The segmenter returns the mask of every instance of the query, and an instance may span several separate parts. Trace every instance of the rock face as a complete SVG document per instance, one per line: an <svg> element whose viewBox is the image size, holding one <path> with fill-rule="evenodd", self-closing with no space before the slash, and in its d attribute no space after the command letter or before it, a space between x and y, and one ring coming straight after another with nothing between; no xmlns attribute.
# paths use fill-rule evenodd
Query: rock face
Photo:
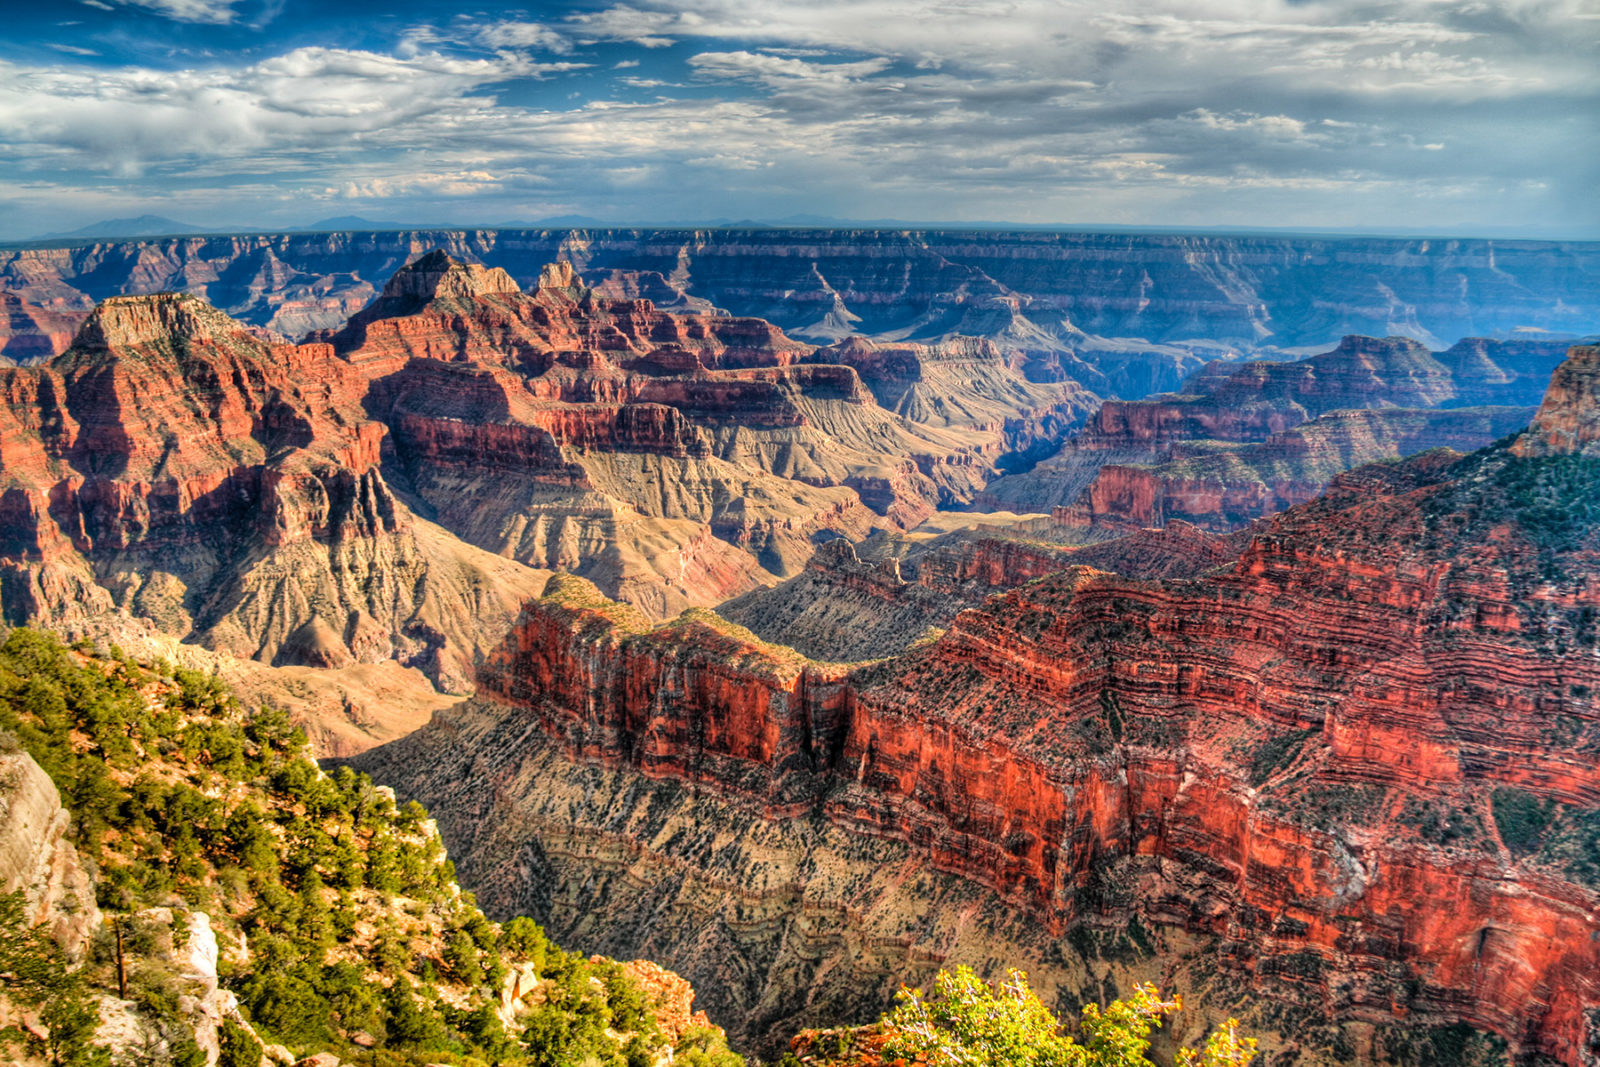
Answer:
<svg viewBox="0 0 1600 1067"><path fill-rule="evenodd" d="M798 572L820 538L915 526L936 507L970 501L1006 453L1056 440L1085 413L1092 398L1070 385L1030 383L991 346L902 346L878 361L871 346L817 350L756 319L663 312L646 299L607 299L586 288L567 264L553 264L525 294L501 272L460 264L436 252L398 272L381 297L327 341L372 383L366 408L392 427L394 465L440 523L471 543L532 565L578 572L658 618L726 599ZM948 389L950 406L939 413L882 406L853 363L874 367L889 359L902 377Z"/></svg>
<svg viewBox="0 0 1600 1067"><path fill-rule="evenodd" d="M1333 412L1243 447L1216 449L1199 440L1164 449L1165 461L1135 464L1117 463L1102 465L1071 508L1063 509L1074 524L1117 530L1163 525L1177 519L1219 531L1237 529L1254 520L1314 499L1339 473L1367 463L1391 460L1438 448L1471 451L1527 426L1532 408L1492 407L1438 410L1387 409Z"/></svg>
<svg viewBox="0 0 1600 1067"><path fill-rule="evenodd" d="M1026 359L1036 380L1070 376L1098 394L1133 397L1173 388L1204 359L1269 343L1283 347L1322 344L1348 333L1409 336L1440 348L1457 338L1529 327L1586 334L1600 318L1600 245L1586 243L962 232L771 230L480 230L183 238L95 243L75 248L0 251L0 285L29 304L83 312L107 297L182 288L246 321L293 337L338 326L373 297L393 272L430 248L505 271L522 286L534 287L544 265L561 259L602 282L608 296L645 296L664 306L726 308L736 315L760 317L805 340L831 342L853 332L888 339L934 341L958 334L988 338Z"/></svg>
<svg viewBox="0 0 1600 1067"><path fill-rule="evenodd" d="M1072 507L1078 523L1126 530L1178 518L1223 531L1314 498L1341 470L1441 447L1470 452L1523 427L1566 349L1547 342L1496 342L1474 337L1438 354L1407 338L1349 337L1333 351L1297 362L1211 363L1188 380L1182 392L1104 404L1086 427L1057 454L1031 470L993 483L979 499L986 506L1033 511Z"/></svg>
<svg viewBox="0 0 1600 1067"><path fill-rule="evenodd" d="M1526 455L1580 455L1590 457L1600 456L1600 347L1584 346L1572 348L1571 357L1555 372L1545 398L1534 420L1531 433L1518 442L1519 453Z"/></svg>
<svg viewBox="0 0 1600 1067"><path fill-rule="evenodd" d="M61 804L58 790L43 769L24 752L0 753L0 893L23 892L29 925L47 925L52 937L72 961L81 959L100 922L93 884L67 834L71 816Z"/></svg>
<svg viewBox="0 0 1600 1067"><path fill-rule="evenodd" d="M841 539L820 547L801 574L774 587L753 592L719 605L718 614L767 640L793 648L814 659L850 662L897 654L944 631L962 610L980 607L988 597L1077 564L1136 577L1193 577L1233 560L1242 544L1237 537L1217 537L1182 521L1091 544L1071 543L1080 531L1071 515L957 531L922 544L874 546L875 554L863 559L852 544Z"/></svg>
<svg viewBox="0 0 1600 1067"><path fill-rule="evenodd" d="M541 590L544 575L461 544L413 515L391 491L378 467L385 429L361 410L367 382L327 345L271 345L195 297L168 295L107 300L84 324L72 349L42 367L4 371L0 386L0 511L5 519L0 547L0 606L8 620L75 629L117 617L141 619L156 631L240 658L272 664L336 667L393 660L424 670L442 689L465 687L482 646L496 642L524 598Z"/></svg>
<svg viewBox="0 0 1600 1067"><path fill-rule="evenodd" d="M1238 1010L1312 1063L1405 1061L1404 1042L1456 1024L1497 1035L1514 1056L1592 1065L1600 1048L1600 711L1600 523L1593 497L1596 460L1571 448L1534 456L1527 445L1593 418L1589 352L1576 350L1524 444L1462 456L1439 452L1342 474L1324 496L1256 527L1233 565L1190 579L1145 580L1074 566L961 612L942 636L898 658L852 670L810 661L703 615L655 629L569 583L529 608L505 647L481 671L478 702L367 758L391 782L429 802L468 880L492 910L528 909L588 947L647 944L750 1038L847 1007L862 1015L881 1007L893 985L946 962L1018 961L1065 1000L1157 973L1194 991L1209 1011Z"/></svg>
<svg viewBox="0 0 1600 1067"><path fill-rule="evenodd" d="M0 290L0 357L12 364L26 364L44 361L65 350L86 317L87 310L31 304L13 292Z"/></svg>
<svg viewBox="0 0 1600 1067"><path fill-rule="evenodd" d="M248 691L266 684L242 660L289 670L340 672L345 711L328 720L300 674L273 682L309 713L326 752L347 752L368 736L397 733L431 704L396 675L374 676L372 666L417 671L446 693L468 689L475 662L502 637L523 600L541 591L548 568L580 572L659 619L797 574L820 539L908 529L939 507L968 503L1008 455L1055 446L1095 399L1071 383L1032 383L995 346L976 342L818 350L757 319L661 311L646 300L598 297L566 263L550 264L528 293L504 272L430 253L397 272L374 301L341 328L302 345L276 343L191 295L112 297L91 313L70 349L43 366L0 370L0 604L6 618L133 642L185 641L219 654L218 665ZM861 364L899 410L881 405L853 364ZM375 716L351 702L406 709Z"/></svg>

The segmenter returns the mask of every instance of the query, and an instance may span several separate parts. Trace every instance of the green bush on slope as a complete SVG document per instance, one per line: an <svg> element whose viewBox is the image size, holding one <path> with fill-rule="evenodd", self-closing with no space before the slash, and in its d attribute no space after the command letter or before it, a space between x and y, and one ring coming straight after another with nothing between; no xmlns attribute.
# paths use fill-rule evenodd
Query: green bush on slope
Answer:
<svg viewBox="0 0 1600 1067"><path fill-rule="evenodd" d="M636 984L622 967L560 950L528 919L492 924L454 883L454 871L419 804L397 805L367 777L344 768L325 776L305 753L305 737L273 708L247 713L217 678L164 664L138 664L115 650L106 658L67 648L48 635L17 628L0 643L0 726L48 772L73 816L73 842L97 875L97 896L109 914L125 917L130 996L148 1016L171 1016L178 1004L178 981L160 962L159 933L142 928L136 916L152 907L206 911L224 948L221 975L262 1037L303 1055L325 1050L373 1067L430 1062L620 1067L652 1062L669 1045ZM21 920L21 903L0 915L0 974L39 974L35 999L59 1016L60 1063L90 1064L94 1055L71 1012L86 1005L86 990L115 991L115 947L108 934L99 939L89 964L73 974ZM542 981L509 1033L497 1012L502 984L512 968L530 966ZM715 1032L681 1039L682 1062L741 1065ZM247 1030L223 1027L223 1060L230 1067L254 1066L260 1056ZM162 1054L173 1067L188 1057L177 1041Z"/></svg>
<svg viewBox="0 0 1600 1067"><path fill-rule="evenodd" d="M901 990L898 1006L883 1018L881 1025L886 1037L881 1054L886 1061L902 1060L937 1067L1148 1067L1149 1033L1182 1004L1177 998L1163 1000L1153 985L1139 986L1127 1000L1116 1000L1103 1009L1095 1003L1085 1006L1080 1023L1081 1039L1064 1033L1060 1022L1028 987L1025 975L1013 969L999 986L991 986L967 967L959 967L953 972L939 972L935 997L925 997L920 990ZM1256 1041L1237 1035L1237 1022L1231 1019L1214 1031L1202 1050L1182 1049L1178 1062L1189 1067L1245 1067L1255 1055Z"/></svg>

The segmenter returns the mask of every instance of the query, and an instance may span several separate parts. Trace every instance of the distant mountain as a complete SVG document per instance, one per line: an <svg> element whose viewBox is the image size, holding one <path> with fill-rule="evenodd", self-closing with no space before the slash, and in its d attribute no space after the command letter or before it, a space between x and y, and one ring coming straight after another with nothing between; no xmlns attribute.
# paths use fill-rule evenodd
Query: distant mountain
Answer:
<svg viewBox="0 0 1600 1067"><path fill-rule="evenodd" d="M402 229L409 228L407 224L396 221L377 221L354 215L347 215L329 218L317 221L304 228L308 231L357 231Z"/></svg>
<svg viewBox="0 0 1600 1067"><path fill-rule="evenodd" d="M589 216L574 214L555 216L511 224L501 228L510 229L588 228L609 228L615 226L615 223Z"/></svg>
<svg viewBox="0 0 1600 1067"><path fill-rule="evenodd" d="M101 220L75 230L42 235L39 240L73 238L101 238L114 239L210 232L206 229L165 217L147 214L131 218Z"/></svg>

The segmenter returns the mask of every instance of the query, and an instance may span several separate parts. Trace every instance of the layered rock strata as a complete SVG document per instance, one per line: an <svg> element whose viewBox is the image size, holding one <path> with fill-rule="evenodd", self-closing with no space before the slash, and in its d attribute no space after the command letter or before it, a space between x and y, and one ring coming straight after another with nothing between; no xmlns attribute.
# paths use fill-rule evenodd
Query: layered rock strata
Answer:
<svg viewBox="0 0 1600 1067"><path fill-rule="evenodd" d="M116 297L95 309L70 350L41 367L5 370L0 378L0 606L10 621L52 626L195 660L175 642L206 648L239 686L303 708L327 752L401 732L441 706L434 696L468 687L476 658L501 639L522 600L541 591L547 569L579 571L657 619L762 587L799 571L819 540L911 528L938 507L967 502L1017 448L1054 444L1094 399L1069 385L1032 385L991 346L897 346L894 365L911 380L937 382L955 407L921 421L880 405L855 368L756 319L661 312L647 300L600 298L565 264L550 264L529 293L499 269L459 263L440 252L418 258L342 329L302 345L276 343L191 296ZM247 660L292 672L275 679L244 665Z"/></svg>
<svg viewBox="0 0 1600 1067"><path fill-rule="evenodd" d="M1131 398L1173 388L1205 359L1267 343L1285 347L1325 344L1346 333L1403 334L1442 348L1453 339L1530 328L1588 334L1600 319L1600 244L1575 242L851 230L545 230L343 233L172 238L88 243L78 247L0 251L0 285L30 304L86 311L106 297L182 288L243 319L294 337L338 325L369 301L393 272L428 249L442 248L457 259L502 268L523 287L533 287L545 263L563 259L607 285L607 295L647 297L664 306L726 308L736 315L759 316L803 339L830 342L850 333L933 342L957 334L986 337L1026 359L1039 380L1066 374L1098 393Z"/></svg>
<svg viewBox="0 0 1600 1067"><path fill-rule="evenodd" d="M1566 349L1547 342L1497 342L1474 337L1436 354L1411 339L1349 337L1332 351L1297 362L1211 363L1189 379L1181 392L1130 401L1108 400L1060 452L1031 470L993 483L979 499L983 506L1036 512L1071 506L1079 523L1127 530L1179 518L1224 531L1315 497L1337 473L1365 463L1400 458L1440 446L1470 452L1523 427Z"/></svg>
<svg viewBox="0 0 1600 1067"><path fill-rule="evenodd" d="M1234 560L1242 544L1238 537L1218 537L1178 519L1164 526L1085 544L1078 541L1077 516L1066 512L1059 516L956 531L921 543L898 539L872 539L858 547L840 538L820 548L800 575L767 589L758 590L718 605L718 614L767 640L793 648L814 659L852 662L902 653L917 642L935 639L964 610L980 607L988 597L1077 564L1136 577L1193 577Z"/></svg>
<svg viewBox="0 0 1600 1067"><path fill-rule="evenodd" d="M798 572L820 538L913 527L936 508L969 501L1008 452L1059 439L1086 411L1092 398L1063 385L1031 385L991 347L972 350L902 346L893 356L903 375L947 384L957 410L941 418L883 407L846 355L796 342L762 320L663 312L645 299L610 300L585 287L568 264L552 264L526 294L504 274L431 253L396 274L383 295L328 341L372 382L366 407L393 428L394 465L439 521L469 542L533 565L576 571L661 619L692 605L710 605ZM960 376L979 364L985 371L962 384Z"/></svg>
<svg viewBox="0 0 1600 1067"><path fill-rule="evenodd" d="M481 672L478 702L369 758L387 778L430 803L470 882L492 909L531 908L563 933L608 944L646 942L720 1006L743 1009L742 1036L768 1034L846 1003L865 1015L892 983L948 962L1022 961L1066 1000L1152 972L1186 983L1211 1012L1240 1010L1301 1062L1395 1062L1433 1026L1521 1058L1590 1065L1600 1049L1600 664L1600 518L1593 499L1594 463L1567 433L1591 422L1595 359L1578 349L1522 443L1462 456L1439 452L1341 475L1324 496L1258 527L1233 565L1192 579L1150 581L1073 566L960 613L941 637L897 658L852 670L808 660L703 615L655 628L569 583L529 608L507 645Z"/></svg>
<svg viewBox="0 0 1600 1067"><path fill-rule="evenodd" d="M379 468L385 429L361 410L367 382L326 345L272 345L193 297L170 295L108 300L85 323L73 348L44 367L3 371L0 412L0 606L11 623L31 622L73 631L120 618L240 659L331 668L393 660L422 670L442 689L465 687L481 649L495 644L524 598L542 590L544 574L474 549L415 516L391 491Z"/></svg>

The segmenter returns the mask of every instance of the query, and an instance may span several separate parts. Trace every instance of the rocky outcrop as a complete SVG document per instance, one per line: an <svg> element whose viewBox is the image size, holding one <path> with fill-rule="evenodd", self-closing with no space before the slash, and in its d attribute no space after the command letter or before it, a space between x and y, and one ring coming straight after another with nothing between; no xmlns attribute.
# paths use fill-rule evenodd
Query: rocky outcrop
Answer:
<svg viewBox="0 0 1600 1067"><path fill-rule="evenodd" d="M70 961L80 960L101 922L91 879L68 835L70 815L62 805L57 788L43 769L23 751L0 752L0 893L23 892L25 920L32 926L44 925ZM15 743L15 738L0 737L0 744Z"/></svg>
<svg viewBox="0 0 1600 1067"><path fill-rule="evenodd" d="M914 526L937 507L970 500L1006 453L1058 439L1087 406L1061 385L1032 386L990 346L970 353L908 344L895 353L896 365L948 386L955 405L995 392L945 419L885 409L846 356L796 342L761 320L663 312L644 299L606 299L584 286L569 264L552 264L530 292L436 253L399 271L381 298L328 341L373 381L366 408L393 427L394 465L441 523L471 543L536 566L576 571L660 618L727 599L799 571L819 539ZM980 364L986 371L961 384L964 369ZM717 559L711 540L739 550Z"/></svg>
<svg viewBox="0 0 1600 1067"><path fill-rule="evenodd" d="M1525 455L1565 455L1600 456L1600 346L1573 347L1570 357L1555 372L1544 400L1535 417L1530 432L1518 442L1519 453Z"/></svg>
<svg viewBox="0 0 1600 1067"><path fill-rule="evenodd" d="M99 1020L93 1040L117 1059L157 1056L171 1058L180 1043L191 1039L209 1067L215 1067L222 1055L222 1029L230 1024L259 1041L259 1037L241 1010L236 994L220 986L218 968L220 950L207 913L155 906L118 918L124 929L136 932L143 949L141 962L154 961L172 976L169 990L176 993L174 1006L166 1018L156 1017L142 1004L103 993L95 999Z"/></svg>
<svg viewBox="0 0 1600 1067"><path fill-rule="evenodd" d="M1439 452L1341 475L1325 495L1257 527L1233 565L1186 580L1142 580L1077 566L1019 587L958 615L943 636L895 659L850 670L809 661L701 614L655 629L575 586L530 607L505 649L484 668L478 703L370 757L390 781L430 802L468 880L492 909L532 908L561 932L609 946L646 941L716 1003L745 1013L738 1033L773 1033L827 1003L879 1008L891 985L945 961L1018 960L1067 997L1140 972L1182 976L1210 1011L1238 1009L1307 1062L1392 1062L1396 1035L1456 1025L1500 1035L1516 1056L1576 1065L1593 1061L1600 992L1600 783L1600 657L1600 533L1593 514L1591 459L1570 453L1530 457L1504 446L1465 456ZM1591 413L1581 388L1552 388L1561 427ZM1582 380L1589 354L1579 349L1559 381Z"/></svg>
<svg viewBox="0 0 1600 1067"><path fill-rule="evenodd" d="M361 410L366 381L326 345L272 345L198 299L169 294L108 300L87 320L73 348L43 367L5 371L0 429L0 507L7 518L0 558L0 606L11 623L32 622L80 632L124 619L232 656L277 665L336 667L393 660L422 669L442 689L467 686L475 658L503 632L523 598L541 590L544 575L460 544L411 514L378 470L386 430Z"/></svg>

